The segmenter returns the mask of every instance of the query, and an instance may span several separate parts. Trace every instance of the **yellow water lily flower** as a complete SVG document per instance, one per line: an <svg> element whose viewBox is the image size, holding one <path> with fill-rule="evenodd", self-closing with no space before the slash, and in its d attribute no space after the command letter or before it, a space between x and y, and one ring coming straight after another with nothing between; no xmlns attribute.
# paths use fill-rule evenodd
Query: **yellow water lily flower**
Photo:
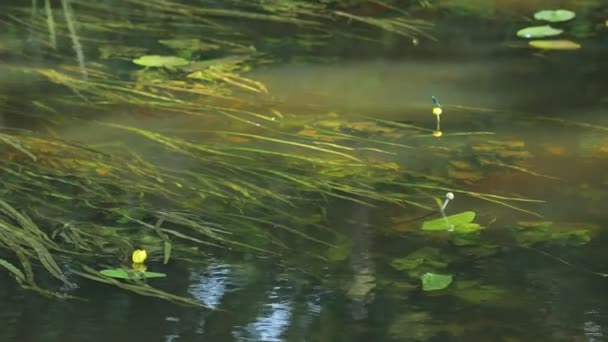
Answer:
<svg viewBox="0 0 608 342"><path fill-rule="evenodd" d="M147 258L147 253L145 250L141 249L136 249L132 254L132 259L133 263L140 264L144 262Z"/></svg>

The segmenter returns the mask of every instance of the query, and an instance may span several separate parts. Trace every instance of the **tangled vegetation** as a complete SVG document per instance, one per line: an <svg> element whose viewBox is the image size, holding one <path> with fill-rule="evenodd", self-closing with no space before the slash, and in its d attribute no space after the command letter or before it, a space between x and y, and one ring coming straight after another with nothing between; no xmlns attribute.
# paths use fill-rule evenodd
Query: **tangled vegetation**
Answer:
<svg viewBox="0 0 608 342"><path fill-rule="evenodd" d="M174 259L194 261L220 251L249 251L266 255L290 254L303 240L317 247L306 250L307 257L325 260L335 251L336 233L325 225L325 209L331 200L349 201L370 207L380 203L411 209L412 213L437 211L434 198L450 190L529 214L538 215L526 205L542 201L515 196L465 190L465 185L481 179L480 166L552 179L520 165L529 155L520 142L491 140L492 132L448 132L439 140L433 138L432 129L372 118L344 119L338 115L320 115L303 118L273 110L273 98L263 83L242 75L247 71L281 58L277 51L287 43L304 52L343 38L375 41L386 32L413 39L431 39L428 22L406 18L406 8L379 1L370 1L383 11L383 16L365 16L333 1L286 1L276 0L207 2L205 7L188 5L186 1L139 0L94 2L81 0L34 0L31 7L7 6L1 22L23 36L23 44L9 53L29 63L10 65L12 72L43 79L52 93L29 94L31 101L26 105L2 98L3 111L37 122L41 130L4 129L2 135L0 218L1 265L24 287L52 296L66 296L67 291L51 290L39 286L34 274L46 273L71 289L79 276L143 294L199 306L195 301L161 291L140 280L124 281L103 276L98 269L125 264L132 249L144 246L153 260L168 262ZM117 119L117 113L123 117L138 113L155 117L188 117L200 127L220 121L222 129L149 129ZM91 146L63 138L59 131L77 125L92 127L91 132L109 131L129 137L134 144L117 141ZM424 155L434 167L401 166L386 159L398 153L418 160ZM286 29L294 39L255 32L248 23L252 21ZM34 63L40 56L54 63ZM167 26L175 31L167 37Z"/></svg>

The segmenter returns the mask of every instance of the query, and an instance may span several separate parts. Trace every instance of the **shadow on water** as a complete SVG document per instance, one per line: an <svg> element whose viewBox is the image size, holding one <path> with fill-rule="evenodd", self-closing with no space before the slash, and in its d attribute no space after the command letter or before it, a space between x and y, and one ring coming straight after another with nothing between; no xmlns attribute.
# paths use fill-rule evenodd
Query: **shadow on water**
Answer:
<svg viewBox="0 0 608 342"><path fill-rule="evenodd" d="M420 232L421 220L409 220L422 212L388 204L374 207L334 199L324 208L329 224L337 233L331 249L319 251L317 244L289 240L291 250L280 257L250 253L210 252L205 260L177 260L167 265L154 260L149 267L170 275L153 283L163 290L194 299L214 310L193 309L86 281L70 293L87 301L49 299L21 290L7 274L0 274L2 341L184 341L603 341L608 333L608 296L605 290L607 279L598 273L608 272L605 245L608 241L605 204L608 199L608 118L606 114L606 33L588 41L582 50L555 54L536 53L517 45L511 34L520 23L481 27L459 12L438 13L437 42L423 41L413 49L405 39L377 51L348 41L329 49L337 60L321 63L289 60L254 68L247 76L264 83L270 92L261 105L302 119L330 113L344 122L369 117L428 128L424 135L398 142L412 146L412 150L388 147L379 159L440 180L447 173L459 188L446 210L447 215L473 210L485 229L473 236L444 232ZM111 142L121 141L158 165L194 170L201 165L176 157L143 139L81 119L97 113L80 113L52 134L111 152ZM190 116L172 117L125 108L108 111L113 114L96 119L161 132L176 132L195 141L211 141L215 138L200 131L234 128L233 121ZM0 81L0 103L4 127L46 131L45 116L24 117L4 108L29 107L28 91L60 91L39 79L23 79L8 72ZM464 192L515 194L546 201L530 205L542 218L468 195ZM445 290L423 292L420 283L421 264L436 273L450 273L455 281ZM431 94L437 96L443 105L442 126L445 136L434 140ZM482 155L498 149L507 158L517 158L518 165L493 165ZM444 187L417 194L421 197L444 197ZM475 131L493 133L476 137L449 134ZM250 132L259 132L261 128L242 124ZM306 214L307 208L284 208ZM545 221L551 221L549 231L543 231Z"/></svg>

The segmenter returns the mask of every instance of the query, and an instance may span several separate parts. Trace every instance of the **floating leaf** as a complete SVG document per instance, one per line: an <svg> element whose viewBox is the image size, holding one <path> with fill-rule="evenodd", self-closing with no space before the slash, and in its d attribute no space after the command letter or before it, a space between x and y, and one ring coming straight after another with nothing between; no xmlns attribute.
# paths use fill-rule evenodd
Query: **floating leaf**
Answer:
<svg viewBox="0 0 608 342"><path fill-rule="evenodd" d="M427 272L439 270L446 268L448 266L449 258L438 249L429 247L424 247L411 253L405 257L393 259L391 262L392 267L400 271L406 271L410 277L418 277Z"/></svg>
<svg viewBox="0 0 608 342"><path fill-rule="evenodd" d="M154 272L137 272L122 268L117 268L113 269L106 269L99 272L106 276L114 278L123 279L134 279L151 278L155 278L166 277L166 274L162 273Z"/></svg>
<svg viewBox="0 0 608 342"><path fill-rule="evenodd" d="M432 291L445 289L447 287L452 283L453 279L452 275L447 275L437 274L428 272L421 276L422 286L423 291Z"/></svg>
<svg viewBox="0 0 608 342"><path fill-rule="evenodd" d="M517 36L521 38L539 38L556 36L562 34L563 30L551 27L550 25L545 25L543 26L535 26L527 27L518 31L517 32Z"/></svg>
<svg viewBox="0 0 608 342"><path fill-rule="evenodd" d="M185 59L179 57L171 56L150 55L146 55L133 60L135 64L147 67L170 67L168 68L174 67L183 66L191 63Z"/></svg>
<svg viewBox="0 0 608 342"><path fill-rule="evenodd" d="M575 12L568 10L560 9L555 10L542 10L535 13L534 16L535 19L540 20L551 22L563 22L568 21L572 19L576 16Z"/></svg>
<svg viewBox="0 0 608 342"><path fill-rule="evenodd" d="M481 229L481 226L477 224L472 222L475 218L475 212L471 211L467 211L458 214L447 216L447 221L442 217L435 219L423 222L422 230L427 231L445 231L453 229L454 231L464 233L472 232Z"/></svg>
<svg viewBox="0 0 608 342"><path fill-rule="evenodd" d="M529 46L540 49L549 50L576 50L581 48L581 45L577 43L570 40L533 40L529 42Z"/></svg>
<svg viewBox="0 0 608 342"><path fill-rule="evenodd" d="M551 222L541 221L526 221L522 222L518 222L516 229L514 232L517 243L521 246L531 246L540 243L551 245L566 246L578 246L586 244L598 233L599 228L597 225L585 223L565 223L555 224Z"/></svg>

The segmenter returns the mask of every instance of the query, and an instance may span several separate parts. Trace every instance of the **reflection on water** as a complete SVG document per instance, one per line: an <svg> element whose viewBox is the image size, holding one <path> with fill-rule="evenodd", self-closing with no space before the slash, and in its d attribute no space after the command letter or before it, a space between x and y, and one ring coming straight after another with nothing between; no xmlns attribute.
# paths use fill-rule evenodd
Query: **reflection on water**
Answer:
<svg viewBox="0 0 608 342"><path fill-rule="evenodd" d="M240 341L282 341L282 335L289 325L291 316L291 302L281 299L274 290L268 297L269 304L264 305L262 311L255 321L249 323L243 327L236 328L233 334L236 339Z"/></svg>
<svg viewBox="0 0 608 342"><path fill-rule="evenodd" d="M191 272L191 284L188 291L191 294L198 300L205 305L213 309L217 308L226 292L230 281L231 267L230 265L220 264L212 264L204 271Z"/></svg>

